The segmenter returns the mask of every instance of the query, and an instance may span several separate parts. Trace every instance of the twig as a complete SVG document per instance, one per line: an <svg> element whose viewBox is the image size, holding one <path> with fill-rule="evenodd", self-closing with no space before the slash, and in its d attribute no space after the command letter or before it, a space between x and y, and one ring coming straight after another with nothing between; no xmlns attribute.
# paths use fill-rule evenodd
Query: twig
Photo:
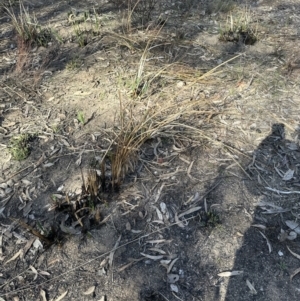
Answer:
<svg viewBox="0 0 300 301"><path fill-rule="evenodd" d="M275 192L278 194L283 194L287 195L292 194L300 194L300 191L283 191L268 187L265 187L267 190Z"/></svg>
<svg viewBox="0 0 300 301"><path fill-rule="evenodd" d="M179 224L179 221L159 229L155 231L144 235L121 245L116 248L112 248L111 250L100 255L94 258L89 260L86 262L76 266L73 268L69 270L43 282L39 284L33 285L29 285L13 291L0 294L0 297L5 296L23 291L32 289L38 286L42 287L44 285L56 279L58 279L65 275L70 274L70 273L75 271L80 268L85 266L93 262L110 254L113 250L115 251L126 246L138 241L141 239L151 236L151 235L162 231L163 230ZM187 221L194 218L195 217L191 217L187 219L185 220ZM8 283L12 280L10 280L6 282Z"/></svg>

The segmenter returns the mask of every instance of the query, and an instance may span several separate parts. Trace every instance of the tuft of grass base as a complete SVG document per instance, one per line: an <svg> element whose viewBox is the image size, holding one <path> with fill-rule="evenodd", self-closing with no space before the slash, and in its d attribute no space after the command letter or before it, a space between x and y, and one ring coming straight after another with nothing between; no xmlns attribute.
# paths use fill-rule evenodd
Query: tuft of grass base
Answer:
<svg viewBox="0 0 300 301"><path fill-rule="evenodd" d="M42 28L39 24L35 16L30 14L28 10L26 10L22 1L19 1L19 13L20 14L16 15L12 6L5 8L7 15L11 18L13 26L17 34L18 44L22 44L28 47L32 46L33 44L38 46L42 46L46 47L51 40L52 40L52 36L50 28Z"/></svg>
<svg viewBox="0 0 300 301"><path fill-rule="evenodd" d="M30 154L30 146L29 144L35 136L36 135L28 134L21 134L21 135L14 137L10 138L10 143L8 147L9 151L12 156L13 159L19 161L25 160Z"/></svg>
<svg viewBox="0 0 300 301"><path fill-rule="evenodd" d="M251 25L251 14L247 8L241 12L236 18L231 14L227 18L225 26L220 28L220 33L219 40L223 41L234 42L238 42L240 41L247 45L251 45L255 44L258 39L257 34L257 29L254 29Z"/></svg>

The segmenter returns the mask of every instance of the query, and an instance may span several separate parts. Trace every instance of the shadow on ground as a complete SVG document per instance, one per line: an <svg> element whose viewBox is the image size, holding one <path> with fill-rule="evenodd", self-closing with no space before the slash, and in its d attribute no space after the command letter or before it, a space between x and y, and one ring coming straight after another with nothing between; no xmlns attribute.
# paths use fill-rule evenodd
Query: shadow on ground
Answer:
<svg viewBox="0 0 300 301"><path fill-rule="evenodd" d="M290 278L294 270L300 266L300 262L288 252L287 246L299 255L300 249L297 240L288 241L287 236L292 229L286 226L286 220L294 220L299 211L299 199L297 195L299 188L299 176L298 167L300 158L299 145L292 141L286 139L284 124L274 124L270 135L263 140L254 152L252 161L245 165L245 170L251 175L252 181L245 179L245 187L253 196L247 201L254 204L258 202L253 212L248 212L253 218L251 226L244 234L242 245L236 253L233 271L244 271L241 276L234 276L230 279L225 300L230 301L234 300L241 301L259 300L263 301L286 300L299 300L299 288L300 282L299 277ZM254 207L245 201L244 210ZM292 172L292 176L288 176L288 172ZM283 229L285 234L280 236Z"/></svg>

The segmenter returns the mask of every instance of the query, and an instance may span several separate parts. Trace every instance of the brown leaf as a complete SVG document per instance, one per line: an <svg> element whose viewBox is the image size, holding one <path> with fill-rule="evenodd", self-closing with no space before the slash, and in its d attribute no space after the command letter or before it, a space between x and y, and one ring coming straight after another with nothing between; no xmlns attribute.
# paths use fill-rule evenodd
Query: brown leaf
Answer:
<svg viewBox="0 0 300 301"><path fill-rule="evenodd" d="M6 264L16 259L20 256L22 255L23 251L21 248L14 256L4 263L5 264Z"/></svg>
<svg viewBox="0 0 300 301"><path fill-rule="evenodd" d="M294 276L298 274L300 272L300 268L298 268L292 272L290 276L290 280L292 280Z"/></svg>
<svg viewBox="0 0 300 301"><path fill-rule="evenodd" d="M293 250L292 252L288 246L287 247L287 248L292 255L299 259L300 259L300 255L298 255L298 254L293 252Z"/></svg>
<svg viewBox="0 0 300 301"><path fill-rule="evenodd" d="M92 286L88 288L89 289L84 292L83 291L83 295L89 295L93 294L95 290L95 286Z"/></svg>
<svg viewBox="0 0 300 301"><path fill-rule="evenodd" d="M66 291L62 294L56 299L53 301L60 301L67 295L68 291Z"/></svg>
<svg viewBox="0 0 300 301"><path fill-rule="evenodd" d="M42 301L47 301L46 295L45 291L41 289L40 292L41 298L42 296Z"/></svg>

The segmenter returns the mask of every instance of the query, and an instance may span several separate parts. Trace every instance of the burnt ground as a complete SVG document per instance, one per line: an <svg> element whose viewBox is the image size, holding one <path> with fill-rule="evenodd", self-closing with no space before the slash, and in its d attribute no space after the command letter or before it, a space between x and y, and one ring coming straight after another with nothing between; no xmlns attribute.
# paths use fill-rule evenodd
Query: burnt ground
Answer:
<svg viewBox="0 0 300 301"><path fill-rule="evenodd" d="M50 28L53 36L44 46L25 47L17 38L5 9L1 7L0 80L0 144L1 148L0 211L0 300L299 300L300 279L297 273L300 266L299 227L299 88L299 4L295 1L186 1L142 1L128 19L128 7L125 1L52 2L28 1L23 3L29 12L34 14L42 28ZM154 111L153 119L165 120L179 112L171 123L155 132L134 154L136 159L128 169L118 189L111 190L111 161L106 162L106 185L98 185L94 196L92 175L104 173L100 163L105 156L112 158L121 125L120 112L125 112L126 122L137 120L153 105ZM27 159L19 161L13 159L11 149L12 138L29 134ZM211 76L200 76L219 66ZM18 14L18 3L13 3L12 9ZM183 111L191 102L193 110ZM256 38L248 40L247 32Z"/></svg>

